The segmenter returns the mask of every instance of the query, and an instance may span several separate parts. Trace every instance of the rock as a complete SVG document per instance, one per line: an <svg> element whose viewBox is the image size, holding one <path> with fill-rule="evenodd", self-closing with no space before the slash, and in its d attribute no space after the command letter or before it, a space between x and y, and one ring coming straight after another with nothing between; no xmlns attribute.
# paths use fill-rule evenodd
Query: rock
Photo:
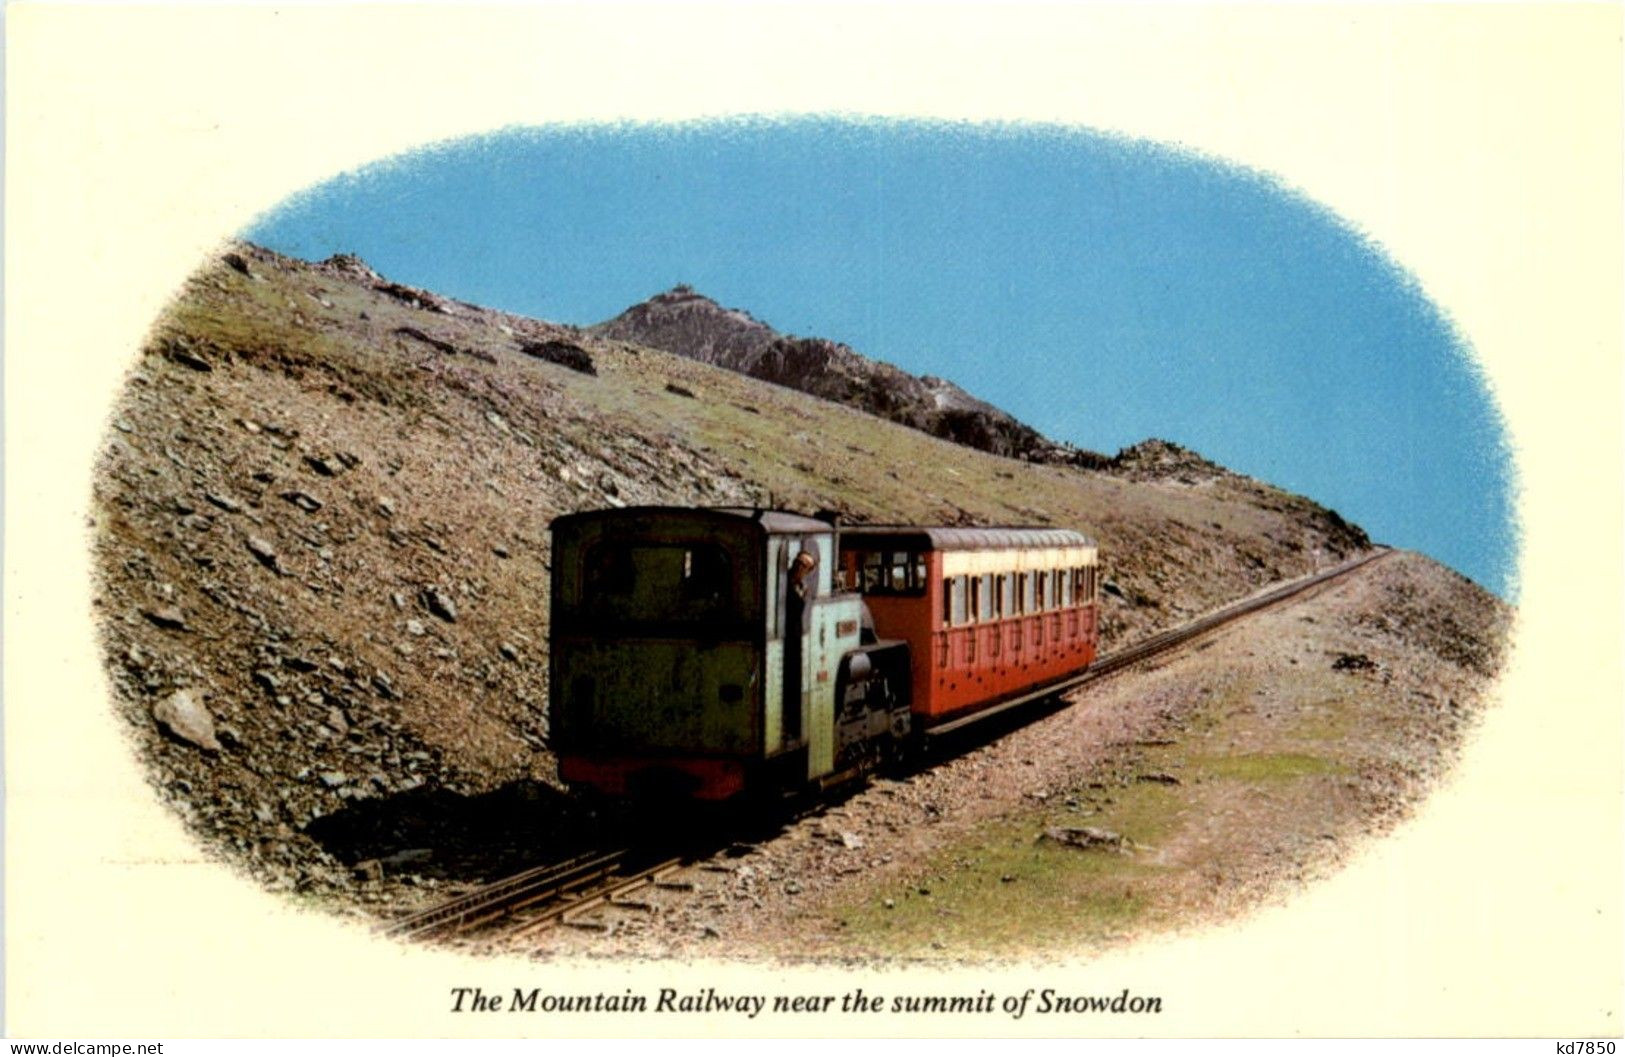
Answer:
<svg viewBox="0 0 1625 1057"><path fill-rule="evenodd" d="M492 553L499 558L506 559L510 557L510 551L504 546L495 544L492 548Z"/></svg>
<svg viewBox="0 0 1625 1057"><path fill-rule="evenodd" d="M1171 785L1181 785L1180 781L1176 776L1163 772L1149 772L1135 775L1135 780L1141 782Z"/></svg>
<svg viewBox="0 0 1625 1057"><path fill-rule="evenodd" d="M379 671L372 676L371 684L380 695L387 698L393 698L397 696L395 688L386 673Z"/></svg>
<svg viewBox="0 0 1625 1057"><path fill-rule="evenodd" d="M183 338L176 338L166 343L163 349L163 353L168 359L190 369L202 372L213 372L213 364L191 351L189 342Z"/></svg>
<svg viewBox="0 0 1625 1057"><path fill-rule="evenodd" d="M222 256L222 261L233 269L246 276L254 277L247 260L239 254L234 252L228 252Z"/></svg>
<svg viewBox="0 0 1625 1057"><path fill-rule="evenodd" d="M596 377L597 371L591 356L587 351L579 346L559 340L539 341L527 341L520 342L520 351L527 355L566 367L572 370Z"/></svg>
<svg viewBox="0 0 1625 1057"><path fill-rule="evenodd" d="M176 737L207 750L218 752L222 747L216 735L212 716L204 706L197 690L185 688L176 691L152 707L155 720Z"/></svg>
<svg viewBox="0 0 1625 1057"><path fill-rule="evenodd" d="M348 775L341 771L324 772L319 776L321 783L330 788L338 788L348 783L350 779Z"/></svg>
<svg viewBox="0 0 1625 1057"><path fill-rule="evenodd" d="M415 636L421 636L427 633L427 627L419 620L413 618L406 621L405 628L408 634Z"/></svg>
<svg viewBox="0 0 1625 1057"><path fill-rule="evenodd" d="M249 536L246 541L247 548L262 565L274 572L281 573L278 557L275 549L269 541L257 536Z"/></svg>
<svg viewBox="0 0 1625 1057"><path fill-rule="evenodd" d="M383 865L393 867L423 863L431 861L435 855L433 849L421 847L401 850L381 858L380 861Z"/></svg>
<svg viewBox="0 0 1625 1057"><path fill-rule="evenodd" d="M345 467L341 461L319 456L305 456L304 460L307 465L318 474L328 477L335 477L342 473Z"/></svg>
<svg viewBox="0 0 1625 1057"><path fill-rule="evenodd" d="M518 662L519 656L517 649L512 645L506 642L500 643L498 649L500 654L507 659L514 662Z"/></svg>
<svg viewBox="0 0 1625 1057"><path fill-rule="evenodd" d="M326 723L329 727L342 735L348 733L350 729L350 725L343 711L337 708L331 708L327 714Z"/></svg>
<svg viewBox="0 0 1625 1057"><path fill-rule="evenodd" d="M376 498L376 508L379 514L387 518L393 517L395 513L395 505L393 500L388 497L381 497Z"/></svg>
<svg viewBox="0 0 1625 1057"><path fill-rule="evenodd" d="M282 492L280 497L308 513L314 512L321 509L324 504L316 498L305 492L296 490Z"/></svg>
<svg viewBox="0 0 1625 1057"><path fill-rule="evenodd" d="M153 624L163 629L186 631L190 630L187 624L182 611L176 606L167 606L159 608L142 610L143 615Z"/></svg>
<svg viewBox="0 0 1625 1057"><path fill-rule="evenodd" d="M239 513L242 509L241 503L227 496L221 495L211 492L206 492L205 499L211 504L229 513Z"/></svg>
<svg viewBox="0 0 1625 1057"><path fill-rule="evenodd" d="M458 353L458 348L451 343L433 337L415 327L407 326L396 327L394 333L426 344L446 355L454 355Z"/></svg>
<svg viewBox="0 0 1625 1057"><path fill-rule="evenodd" d="M864 847L864 841L862 837L854 832L840 832L835 842L848 849L860 849Z"/></svg>
<svg viewBox="0 0 1625 1057"><path fill-rule="evenodd" d="M783 891L789 895L795 895L801 893L803 889L802 885L794 879L790 879L783 883Z"/></svg>
<svg viewBox="0 0 1625 1057"><path fill-rule="evenodd" d="M449 623L455 623L457 619L457 611L455 605L447 592L437 586L430 586L422 592L422 601L426 609L433 615Z"/></svg>
<svg viewBox="0 0 1625 1057"><path fill-rule="evenodd" d="M696 398L694 392L685 387L675 383L667 383L665 387L665 391L680 396L691 399Z"/></svg>
<svg viewBox="0 0 1625 1057"><path fill-rule="evenodd" d="M1122 848L1123 838L1115 832L1095 827L1051 827L1042 833L1040 839L1046 839L1084 849L1099 848Z"/></svg>
<svg viewBox="0 0 1625 1057"><path fill-rule="evenodd" d="M352 871L358 881L377 883L382 881L384 876L382 863L377 859L368 859L355 864Z"/></svg>
<svg viewBox="0 0 1625 1057"><path fill-rule="evenodd" d="M1332 666L1333 670L1348 671L1368 671L1378 669L1378 664L1366 655L1362 653L1340 653L1333 662Z"/></svg>

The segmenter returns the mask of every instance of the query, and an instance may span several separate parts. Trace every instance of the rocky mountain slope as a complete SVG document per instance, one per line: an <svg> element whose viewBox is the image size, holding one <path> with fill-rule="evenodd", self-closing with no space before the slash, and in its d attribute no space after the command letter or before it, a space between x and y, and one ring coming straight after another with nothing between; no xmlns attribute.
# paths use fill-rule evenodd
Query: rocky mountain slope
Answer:
<svg viewBox="0 0 1625 1057"><path fill-rule="evenodd" d="M890 364L869 359L844 344L826 339L786 336L741 310L725 308L683 284L631 307L613 319L590 328L588 333L663 350L827 399L981 451L1033 461L1105 468L1110 462L1105 456L1053 442L1007 413L942 378L912 375Z"/></svg>
<svg viewBox="0 0 1625 1057"><path fill-rule="evenodd" d="M1156 441L1128 450L1106 471L1001 458L758 379L619 339L452 301L384 279L353 257L310 264L239 244L195 274L150 334L114 411L94 484L97 611L116 707L159 792L210 847L270 885L382 898L366 879L381 875L425 884L490 874L562 835L554 768L545 717L549 519L573 509L638 503L759 504L798 510L837 509L856 521L1074 525L1098 538L1108 575L1104 629L1109 647L1365 547L1364 534L1321 507ZM1463 632L1464 654L1483 648Z"/></svg>

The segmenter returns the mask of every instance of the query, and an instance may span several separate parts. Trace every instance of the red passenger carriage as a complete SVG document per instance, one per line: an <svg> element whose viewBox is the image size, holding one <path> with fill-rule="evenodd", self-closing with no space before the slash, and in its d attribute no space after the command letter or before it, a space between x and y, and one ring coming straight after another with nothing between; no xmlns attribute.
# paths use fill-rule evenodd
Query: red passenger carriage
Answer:
<svg viewBox="0 0 1625 1057"><path fill-rule="evenodd" d="M844 526L839 537L845 585L863 594L879 637L907 640L912 656L913 712L918 730L940 729L993 707L1035 697L1093 662L1098 644L1097 549L1082 533L1064 529L883 526Z"/></svg>

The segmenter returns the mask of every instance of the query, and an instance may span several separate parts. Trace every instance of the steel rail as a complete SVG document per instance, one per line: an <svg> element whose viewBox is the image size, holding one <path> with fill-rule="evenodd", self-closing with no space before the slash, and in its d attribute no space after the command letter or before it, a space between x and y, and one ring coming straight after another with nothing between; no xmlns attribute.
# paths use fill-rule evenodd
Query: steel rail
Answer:
<svg viewBox="0 0 1625 1057"><path fill-rule="evenodd" d="M610 878L607 883L596 890L580 894L574 901L545 908L540 915L527 921L504 933L502 938L511 941L527 938L559 922L569 923L569 916L612 903L618 897L656 881L659 875L674 869L682 864L682 858L671 858L623 877Z"/></svg>
<svg viewBox="0 0 1625 1057"><path fill-rule="evenodd" d="M598 880L617 869L629 852L624 849L610 852L590 853L558 863L545 864L499 880L468 893L391 923L382 930L386 935L415 937L446 930L462 931L541 901L567 894L572 889Z"/></svg>

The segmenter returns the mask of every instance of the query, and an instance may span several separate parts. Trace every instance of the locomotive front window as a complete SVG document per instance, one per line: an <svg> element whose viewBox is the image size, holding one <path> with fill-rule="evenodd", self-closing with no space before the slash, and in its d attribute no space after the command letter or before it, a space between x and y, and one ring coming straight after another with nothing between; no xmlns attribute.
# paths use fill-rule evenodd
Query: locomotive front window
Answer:
<svg viewBox="0 0 1625 1057"><path fill-rule="evenodd" d="M595 618L625 622L696 623L731 614L735 607L735 576L732 557L726 548L716 543L676 544L604 541L589 549L584 563L582 601L586 612Z"/></svg>

